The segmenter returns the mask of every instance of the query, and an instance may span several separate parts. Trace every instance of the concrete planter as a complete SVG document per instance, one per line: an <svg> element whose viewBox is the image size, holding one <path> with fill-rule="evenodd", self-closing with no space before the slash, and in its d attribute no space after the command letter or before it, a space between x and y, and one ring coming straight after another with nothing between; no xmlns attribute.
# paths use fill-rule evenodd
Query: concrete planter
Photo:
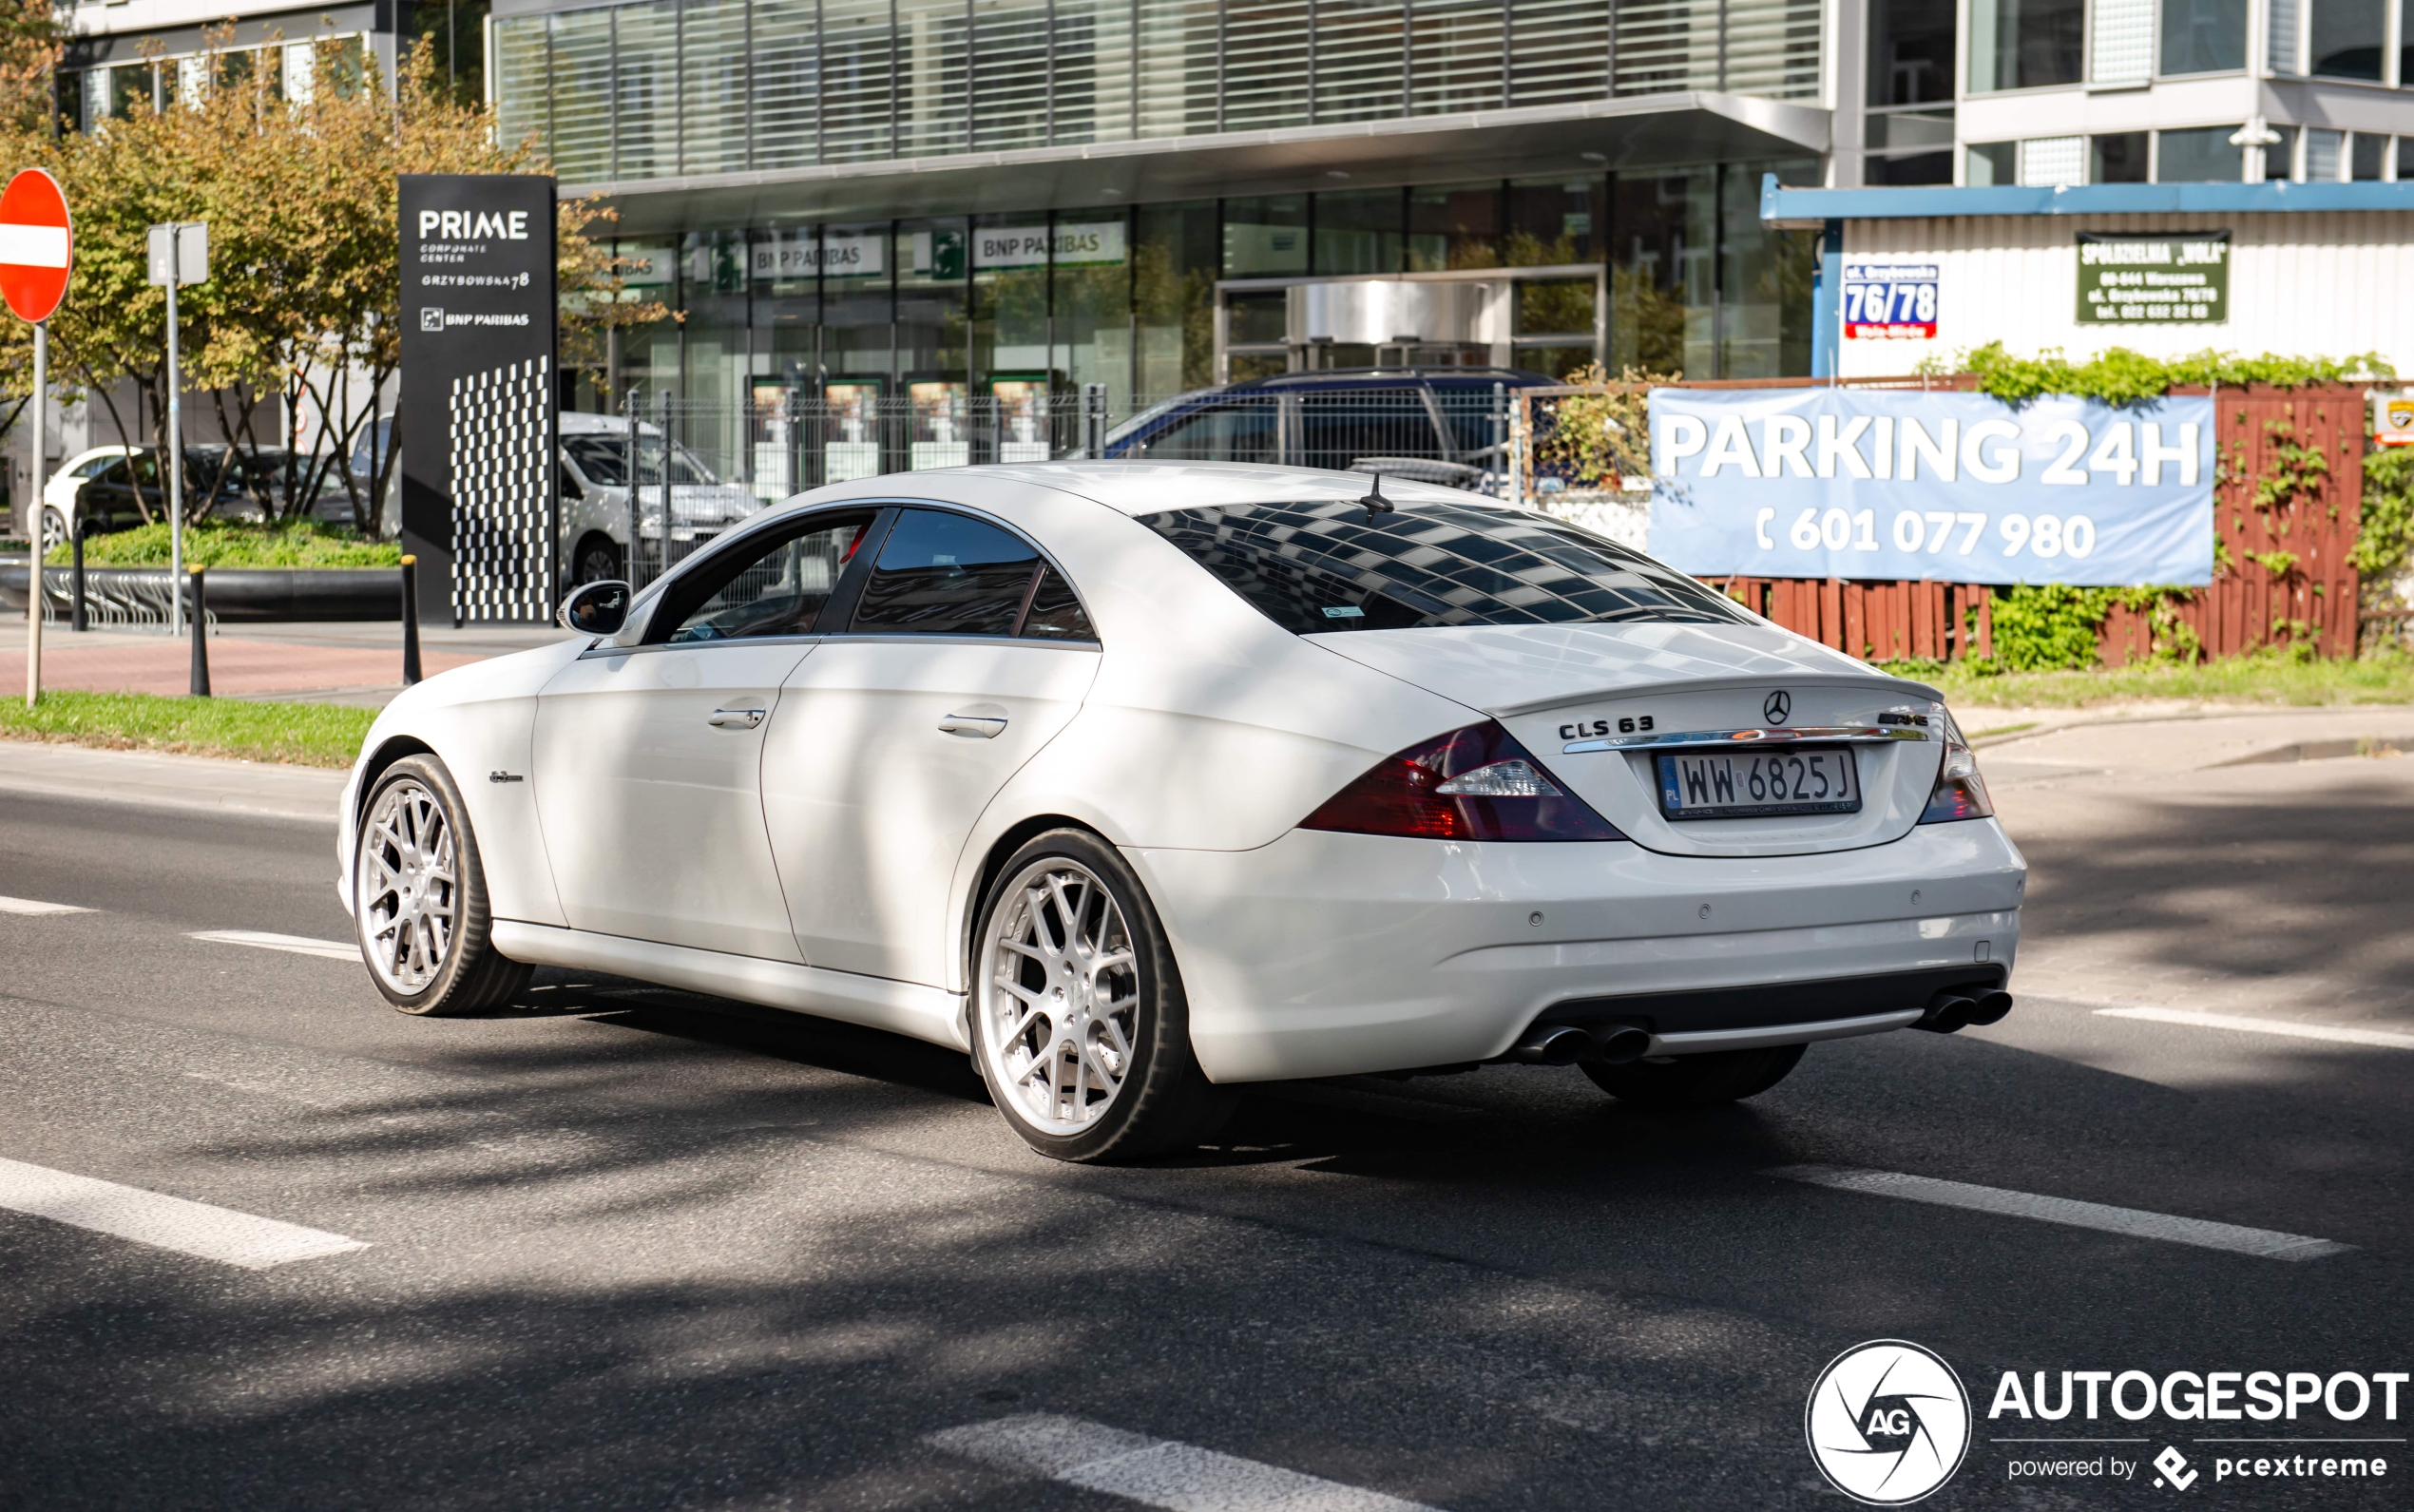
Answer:
<svg viewBox="0 0 2414 1512"><path fill-rule="evenodd" d="M400 618L400 574L398 568L310 569L217 568L206 572L207 608L220 622L396 620ZM86 567L87 612L95 625L160 622L168 604L170 572L164 568ZM25 613L29 568L26 565L0 566L0 612ZM66 618L71 572L66 567L46 568L46 584L55 614Z"/></svg>

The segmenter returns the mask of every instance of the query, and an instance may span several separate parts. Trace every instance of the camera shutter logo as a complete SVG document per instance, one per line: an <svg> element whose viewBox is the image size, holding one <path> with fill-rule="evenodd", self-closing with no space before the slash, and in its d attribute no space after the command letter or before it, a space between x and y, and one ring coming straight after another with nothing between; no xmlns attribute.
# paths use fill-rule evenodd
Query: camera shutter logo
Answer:
<svg viewBox="0 0 2414 1512"><path fill-rule="evenodd" d="M1781 726L1787 722L1791 714L1791 699L1787 692L1779 690L1770 694L1763 705L1764 717L1771 726Z"/></svg>
<svg viewBox="0 0 2414 1512"><path fill-rule="evenodd" d="M1830 1362L1814 1383L1806 1410L1806 1436L1813 1462L1832 1485L1855 1500L1870 1505L1896 1506L1920 1501L1942 1487L1961 1466L1972 1437L1973 1419L1966 1392L1954 1369L1933 1351L1905 1341L1880 1340L1860 1344Z"/></svg>

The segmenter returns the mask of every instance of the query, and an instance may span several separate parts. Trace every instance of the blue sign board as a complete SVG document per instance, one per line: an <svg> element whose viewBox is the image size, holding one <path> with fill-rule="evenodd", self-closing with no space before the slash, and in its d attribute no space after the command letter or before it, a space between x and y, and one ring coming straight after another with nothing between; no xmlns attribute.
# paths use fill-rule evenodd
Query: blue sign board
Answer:
<svg viewBox="0 0 2414 1512"><path fill-rule="evenodd" d="M2055 395L2014 405L1983 394L1813 388L1752 391L1654 390L1649 397L1654 485L1649 542L1653 556L1694 575L2122 585L2205 585L2212 581L2215 464L2212 400L2178 396L2126 407Z"/></svg>

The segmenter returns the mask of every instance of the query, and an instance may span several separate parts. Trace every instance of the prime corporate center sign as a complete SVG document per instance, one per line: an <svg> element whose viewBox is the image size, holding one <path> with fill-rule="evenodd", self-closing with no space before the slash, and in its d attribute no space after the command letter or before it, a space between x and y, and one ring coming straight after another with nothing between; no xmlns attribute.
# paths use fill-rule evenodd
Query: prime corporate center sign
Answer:
<svg viewBox="0 0 2414 1512"><path fill-rule="evenodd" d="M2118 408L2073 397L2040 397L2017 406L1983 394L1807 389L1748 391L1653 390L1649 401L1655 487L1648 537L1654 556L1695 575L2083 584L2208 584L2213 571L2213 411L2210 398L2175 397Z"/></svg>
<svg viewBox="0 0 2414 1512"><path fill-rule="evenodd" d="M401 449L403 545L420 559L421 614L465 622L545 622L554 611L557 548L555 352L555 180L527 175L404 175L399 186L402 294L402 362L396 441Z"/></svg>

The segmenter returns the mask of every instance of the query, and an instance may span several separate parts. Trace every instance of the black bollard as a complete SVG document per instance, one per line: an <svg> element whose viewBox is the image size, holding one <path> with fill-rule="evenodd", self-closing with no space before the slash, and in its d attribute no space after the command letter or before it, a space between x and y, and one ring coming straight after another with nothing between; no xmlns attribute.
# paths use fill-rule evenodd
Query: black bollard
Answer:
<svg viewBox="0 0 2414 1512"><path fill-rule="evenodd" d="M70 631L80 633L88 631L86 597L86 576L84 547L85 524L79 512L70 531L72 562L71 580L72 601L70 612Z"/></svg>
<svg viewBox="0 0 2414 1512"><path fill-rule="evenodd" d="M189 695L203 699L211 696L206 646L207 622L203 567L195 566L190 569L191 599L189 622L192 645Z"/></svg>
<svg viewBox="0 0 2414 1512"><path fill-rule="evenodd" d="M406 554L400 558L403 631L403 658L402 679L405 686L416 685L423 678L419 627L419 611L416 600L415 555Z"/></svg>

